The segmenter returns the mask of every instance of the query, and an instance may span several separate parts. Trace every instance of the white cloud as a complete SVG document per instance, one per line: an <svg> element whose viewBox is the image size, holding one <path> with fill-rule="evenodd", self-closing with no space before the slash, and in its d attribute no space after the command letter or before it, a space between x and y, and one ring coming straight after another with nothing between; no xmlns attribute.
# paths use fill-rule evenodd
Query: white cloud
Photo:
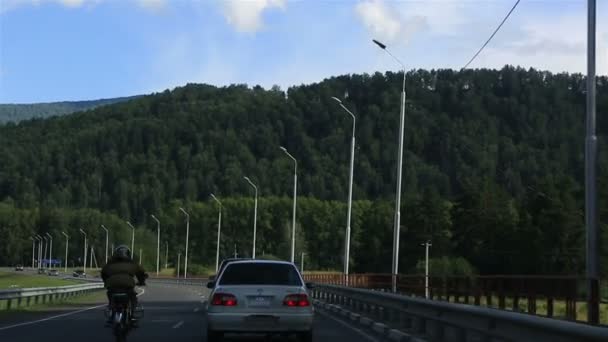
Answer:
<svg viewBox="0 0 608 342"><path fill-rule="evenodd" d="M273 8L277 8L284 9L286 4L285 0L225 0L221 2L223 13L228 23L234 26L237 31L242 32L254 32L259 30L263 26L262 17L264 11Z"/></svg>
<svg viewBox="0 0 608 342"><path fill-rule="evenodd" d="M74 8L82 6L85 1L86 0L60 0L60 3L65 6L68 7Z"/></svg>
<svg viewBox="0 0 608 342"><path fill-rule="evenodd" d="M167 3L166 0L137 0L137 2L139 6L145 9L155 12L157 12L161 10L166 7Z"/></svg>
<svg viewBox="0 0 608 342"><path fill-rule="evenodd" d="M408 38L415 33L425 28L428 24L426 18L421 16L416 16L403 20L399 14L394 8L390 8L383 0L367 0L359 3L355 6L355 10L360 19L373 36L381 40L388 42L406 42Z"/></svg>
<svg viewBox="0 0 608 342"><path fill-rule="evenodd" d="M495 44L484 51L473 67L497 67L501 65L508 64L545 69L556 72L566 71L586 73L586 16L578 14L565 14L558 17L526 17L521 27L523 34L504 37L502 43ZM598 30L596 46L596 66L598 74L608 75L608 32Z"/></svg>
<svg viewBox="0 0 608 342"><path fill-rule="evenodd" d="M107 2L107 0L0 0L0 14L8 12L19 7L32 6L38 6L44 4L58 4L70 8L79 8L85 6L95 6L103 2ZM145 9L153 11L158 11L165 7L168 1L164 0L134 0L133 2Z"/></svg>

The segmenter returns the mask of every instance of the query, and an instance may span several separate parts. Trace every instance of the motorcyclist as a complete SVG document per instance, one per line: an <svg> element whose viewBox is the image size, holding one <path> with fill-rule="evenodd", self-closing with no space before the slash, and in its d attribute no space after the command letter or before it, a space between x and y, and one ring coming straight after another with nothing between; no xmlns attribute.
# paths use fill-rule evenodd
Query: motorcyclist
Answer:
<svg viewBox="0 0 608 342"><path fill-rule="evenodd" d="M111 304L111 295L115 292L124 292L128 293L131 301L132 308L137 308L137 294L135 291L135 286L145 286L145 280L147 276L142 266L132 260L130 249L124 245L119 245L114 251L112 257L102 269L101 274L102 279L107 290L108 303ZM134 277L137 277L137 285L135 282ZM107 321L111 323L111 316ZM133 323L137 322L133 318Z"/></svg>

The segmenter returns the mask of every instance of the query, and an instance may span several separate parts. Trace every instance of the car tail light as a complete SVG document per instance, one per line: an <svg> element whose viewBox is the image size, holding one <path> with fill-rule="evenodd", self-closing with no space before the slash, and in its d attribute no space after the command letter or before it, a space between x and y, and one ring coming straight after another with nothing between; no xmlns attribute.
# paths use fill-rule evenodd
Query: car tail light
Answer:
<svg viewBox="0 0 608 342"><path fill-rule="evenodd" d="M294 294L286 296L283 302L284 305L290 307L306 307L310 306L310 303L306 294Z"/></svg>
<svg viewBox="0 0 608 342"><path fill-rule="evenodd" d="M212 299L212 305L223 306L236 306L237 304L237 300L235 296L231 294L225 293L215 293Z"/></svg>

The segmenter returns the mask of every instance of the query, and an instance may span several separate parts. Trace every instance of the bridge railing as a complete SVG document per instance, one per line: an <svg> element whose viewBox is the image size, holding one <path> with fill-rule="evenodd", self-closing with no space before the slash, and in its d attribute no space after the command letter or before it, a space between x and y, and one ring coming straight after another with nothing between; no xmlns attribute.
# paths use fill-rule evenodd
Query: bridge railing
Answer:
<svg viewBox="0 0 608 342"><path fill-rule="evenodd" d="M584 308L586 304L585 289L585 278L574 276L537 276L500 275L496 276L444 277L429 277L429 299L482 306L574 321L587 321ZM340 273L305 273L304 278L308 281L320 284L326 284L384 291L391 291L392 278L390 274L352 274L347 277ZM399 275L397 279L397 290L398 294L417 297L425 297L425 275ZM600 323L608 325L608 301L604 300L600 305L601 310ZM601 284L608 287L608 280Z"/></svg>
<svg viewBox="0 0 608 342"><path fill-rule="evenodd" d="M53 301L66 299L66 298L83 294L103 289L103 283L88 283L86 284L72 285L55 287L23 288L4 290L0 290L0 302L4 303L4 309L9 310L23 306L28 306L34 304L42 304Z"/></svg>
<svg viewBox="0 0 608 342"><path fill-rule="evenodd" d="M390 327L409 332L415 335L423 335L434 341L448 341L461 342L474 340L479 341L553 341L557 342L576 341L608 341L608 328L558 320L483 307L423 299L373 290L325 284L317 284L313 290L313 297L318 300L339 306L344 309L386 324Z"/></svg>

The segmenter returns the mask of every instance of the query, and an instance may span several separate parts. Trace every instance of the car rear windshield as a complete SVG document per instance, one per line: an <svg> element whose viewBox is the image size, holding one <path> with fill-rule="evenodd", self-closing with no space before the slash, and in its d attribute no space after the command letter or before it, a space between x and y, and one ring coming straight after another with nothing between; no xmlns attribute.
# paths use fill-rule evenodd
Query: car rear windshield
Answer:
<svg viewBox="0 0 608 342"><path fill-rule="evenodd" d="M222 274L218 284L223 285L275 285L298 286L302 286L302 282L297 271L294 266L287 264L259 263L230 263Z"/></svg>

